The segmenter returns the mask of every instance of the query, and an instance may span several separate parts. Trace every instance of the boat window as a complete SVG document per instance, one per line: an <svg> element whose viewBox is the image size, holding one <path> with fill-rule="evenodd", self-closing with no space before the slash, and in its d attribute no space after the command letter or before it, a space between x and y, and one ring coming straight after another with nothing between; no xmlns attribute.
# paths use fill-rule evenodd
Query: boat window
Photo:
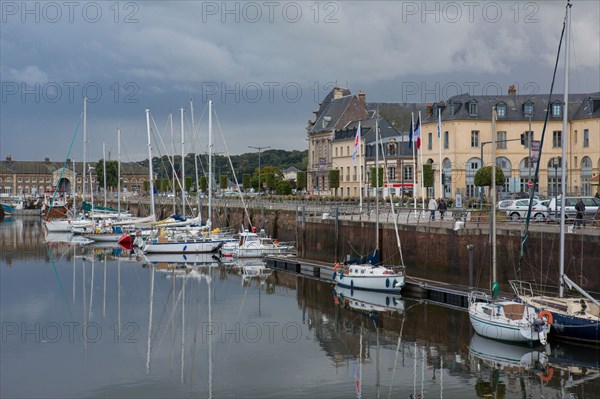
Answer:
<svg viewBox="0 0 600 399"><path fill-rule="evenodd" d="M483 311L486 315L490 315L492 314L492 310L488 307L485 307L484 306Z"/></svg>
<svg viewBox="0 0 600 399"><path fill-rule="evenodd" d="M361 272L363 275L365 272L364 268Z"/></svg>

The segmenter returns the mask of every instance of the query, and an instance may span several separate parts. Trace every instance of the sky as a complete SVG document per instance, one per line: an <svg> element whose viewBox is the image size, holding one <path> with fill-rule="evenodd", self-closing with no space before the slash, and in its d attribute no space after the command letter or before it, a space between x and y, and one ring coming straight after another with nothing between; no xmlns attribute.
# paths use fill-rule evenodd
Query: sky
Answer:
<svg viewBox="0 0 600 399"><path fill-rule="evenodd" d="M347 87L354 93L364 89L368 102L434 102L460 93L502 95L514 83L520 94L548 93L567 1L555 1L417 1L255 1L191 1L1 2L0 45L0 158L59 161L83 158L83 97L87 97L88 161L103 158L103 142L107 158L117 159L117 128L122 133L121 160L136 161L148 158L145 108L151 110L153 156L181 152L181 111L184 107L184 152L206 153L208 146L208 100L213 100L213 152L236 155L257 150L248 146L301 151L308 148L306 126L318 104L335 85ZM600 1L574 0L572 16L570 93L588 93L600 90ZM560 72L555 91L563 92L563 76ZM195 130L192 126L190 98L193 102ZM173 140L168 114L173 113Z"/></svg>

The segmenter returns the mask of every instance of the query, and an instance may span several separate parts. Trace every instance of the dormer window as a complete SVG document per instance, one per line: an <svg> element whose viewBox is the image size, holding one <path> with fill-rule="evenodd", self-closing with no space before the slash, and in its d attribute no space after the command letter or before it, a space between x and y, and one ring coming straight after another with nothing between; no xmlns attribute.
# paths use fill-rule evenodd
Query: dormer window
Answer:
<svg viewBox="0 0 600 399"><path fill-rule="evenodd" d="M533 115L534 107L532 103L526 103L523 108L525 116L531 116Z"/></svg>
<svg viewBox="0 0 600 399"><path fill-rule="evenodd" d="M552 117L557 118L557 117L561 117L562 113L562 104L557 102L557 103L552 104Z"/></svg>
<svg viewBox="0 0 600 399"><path fill-rule="evenodd" d="M455 112L455 108L454 104L450 104L449 109L449 113L451 117L454 116Z"/></svg>
<svg viewBox="0 0 600 399"><path fill-rule="evenodd" d="M496 105L497 117L500 118L505 118L506 116L506 104L504 103L500 103Z"/></svg>
<svg viewBox="0 0 600 399"><path fill-rule="evenodd" d="M323 118L322 127L325 128L326 128L331 120L331 117L330 116L326 116Z"/></svg>
<svg viewBox="0 0 600 399"><path fill-rule="evenodd" d="M478 112L478 106L477 102L473 102L475 101L469 103L469 116L477 116Z"/></svg>

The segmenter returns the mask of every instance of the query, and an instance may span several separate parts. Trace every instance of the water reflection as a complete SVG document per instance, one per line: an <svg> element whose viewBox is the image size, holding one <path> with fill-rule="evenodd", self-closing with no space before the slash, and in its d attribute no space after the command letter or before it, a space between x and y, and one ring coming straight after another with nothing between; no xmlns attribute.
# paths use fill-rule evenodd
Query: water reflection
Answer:
<svg viewBox="0 0 600 399"><path fill-rule="evenodd" d="M457 398L492 395L510 397L593 397L600 388L597 350L551 343L550 348L512 347L472 335L467 313L416 300L387 295L339 289L328 283L277 270L266 269L262 263L249 260L239 263L222 264L212 259L189 259L173 263L171 258L151 261L123 248L73 245L69 242L44 244L44 236L37 236L44 251L41 264L28 258L13 258L12 267L3 259L0 265L0 301L2 320L0 371L0 396L5 397L273 397L436 397ZM8 236L0 225L2 237Z"/></svg>

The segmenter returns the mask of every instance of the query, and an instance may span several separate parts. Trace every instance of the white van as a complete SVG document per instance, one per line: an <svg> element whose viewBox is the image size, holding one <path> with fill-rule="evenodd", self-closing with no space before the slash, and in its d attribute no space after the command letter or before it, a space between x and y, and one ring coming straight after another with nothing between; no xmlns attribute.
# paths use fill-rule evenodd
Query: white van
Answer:
<svg viewBox="0 0 600 399"><path fill-rule="evenodd" d="M575 196L573 197L566 197L565 214L565 219L573 221L576 219L576 213L575 206L580 197L584 201L585 207L584 223L593 221L600 206L600 199L595 197ZM550 221L559 220L560 218L561 207L562 201L560 197L558 199L555 197L549 201L547 219Z"/></svg>

